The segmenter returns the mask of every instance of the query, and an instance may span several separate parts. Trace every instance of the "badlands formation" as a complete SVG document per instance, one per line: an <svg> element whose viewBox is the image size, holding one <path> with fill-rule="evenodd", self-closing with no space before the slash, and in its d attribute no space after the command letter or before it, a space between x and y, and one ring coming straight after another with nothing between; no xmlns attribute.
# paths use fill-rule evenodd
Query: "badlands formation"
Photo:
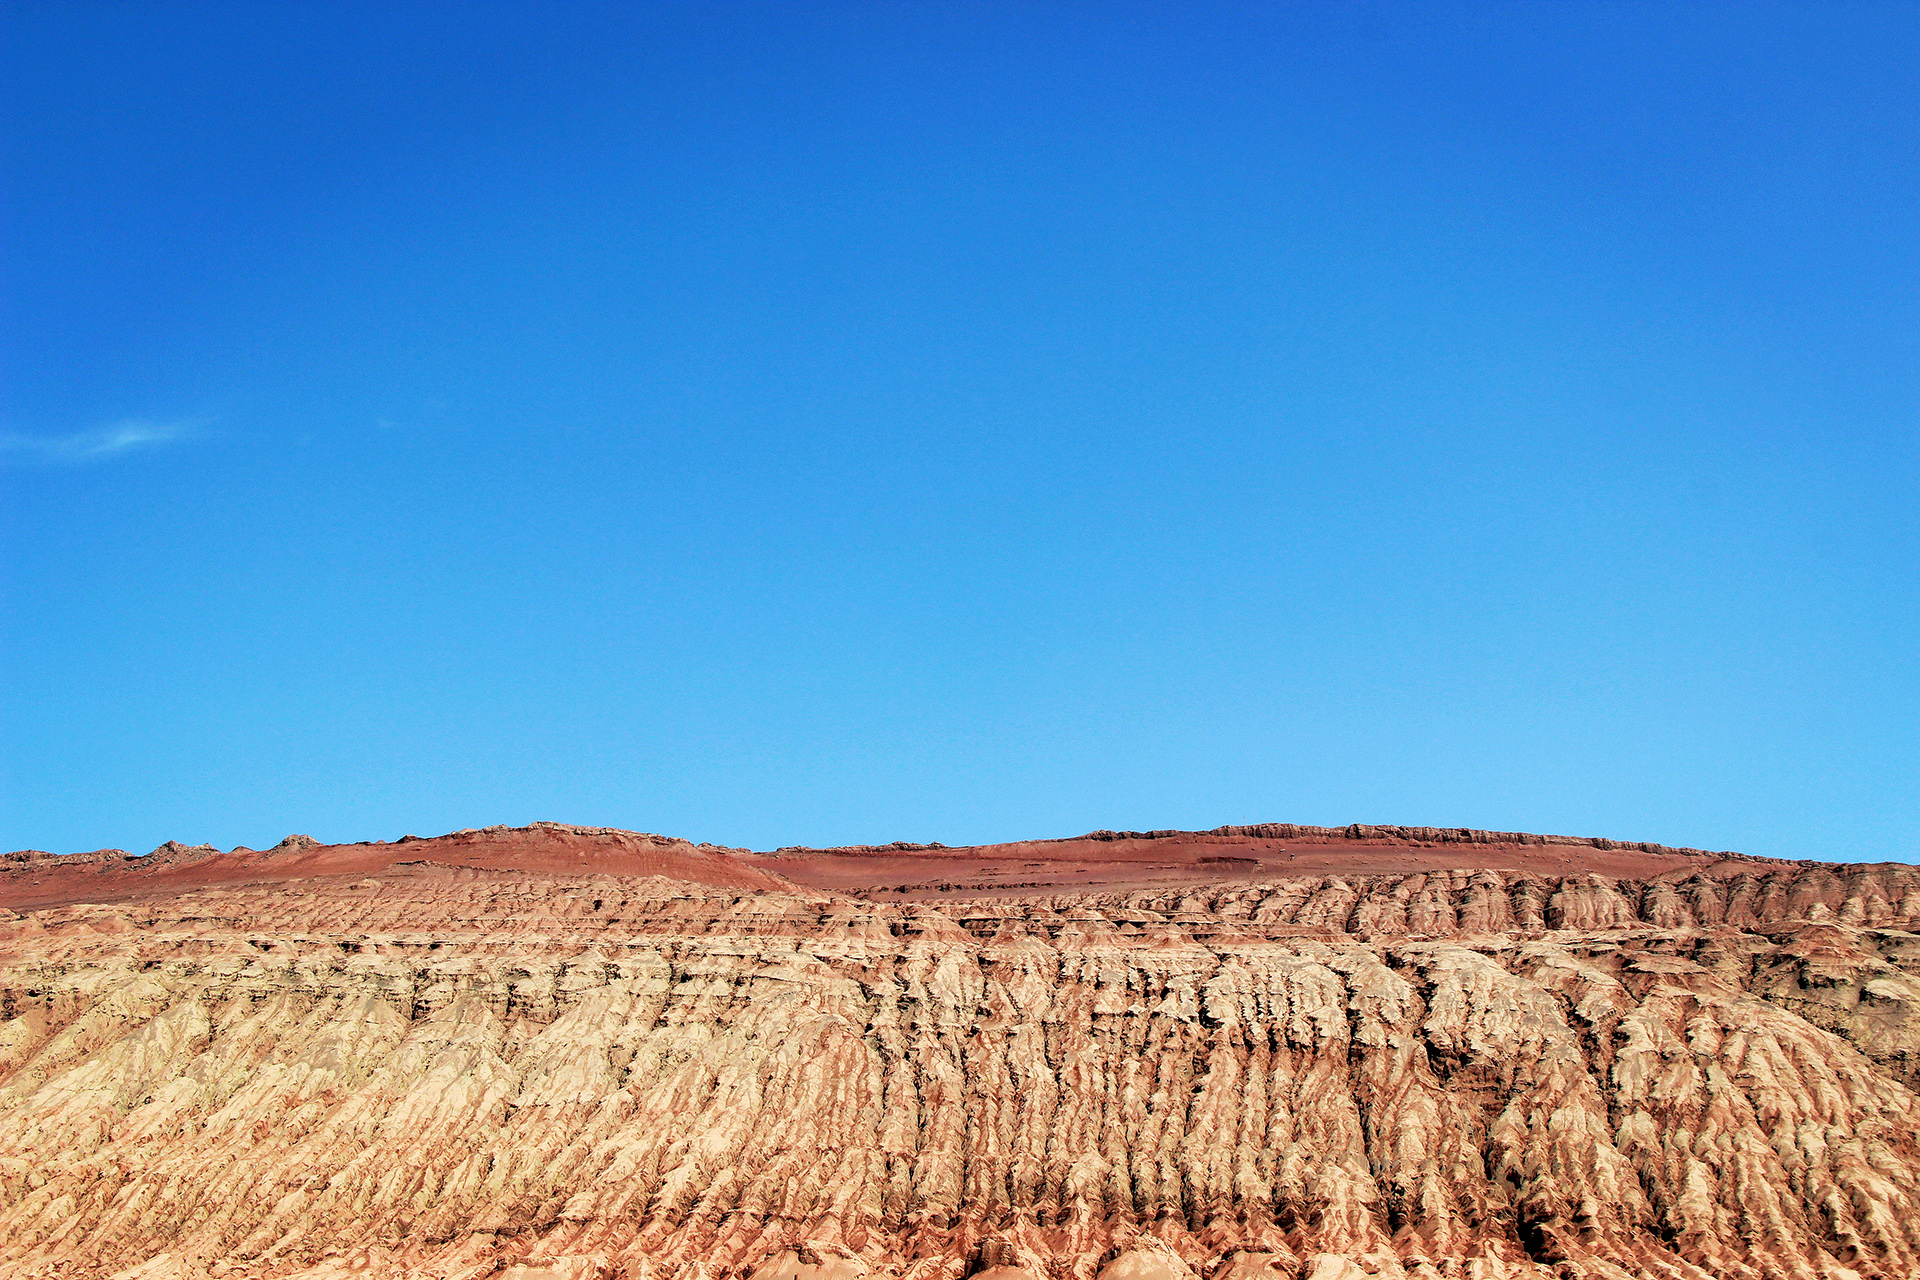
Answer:
<svg viewBox="0 0 1920 1280"><path fill-rule="evenodd" d="M1920 868L1774 861L1602 841L1430 829L1258 827L1131 833L968 849L910 845L758 854L618 831L542 824L339 847L293 837L267 852L164 846L149 856L12 854L0 861L0 1265L6 1277L603 1280L1356 1280L1360 1277L1822 1279L1920 1276Z"/></svg>

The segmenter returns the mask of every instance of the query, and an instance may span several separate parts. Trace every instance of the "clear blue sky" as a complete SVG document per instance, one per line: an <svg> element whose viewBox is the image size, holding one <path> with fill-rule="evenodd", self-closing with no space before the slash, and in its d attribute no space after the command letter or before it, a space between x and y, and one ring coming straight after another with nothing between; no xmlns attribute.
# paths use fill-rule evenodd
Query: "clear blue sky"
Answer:
<svg viewBox="0 0 1920 1280"><path fill-rule="evenodd" d="M4 313L0 349L5 796L0 848L268 844L292 830L342 842L538 818L632 827L739 845L993 839L1266 820L1474 825L1846 859L1920 859L1920 9L1912 4L350 4L62 3L4 6Z"/></svg>

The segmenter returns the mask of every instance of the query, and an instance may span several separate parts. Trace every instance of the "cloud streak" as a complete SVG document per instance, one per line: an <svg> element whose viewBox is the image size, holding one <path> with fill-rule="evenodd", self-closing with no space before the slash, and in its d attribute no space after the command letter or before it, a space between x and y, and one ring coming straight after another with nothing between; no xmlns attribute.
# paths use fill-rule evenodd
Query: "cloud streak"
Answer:
<svg viewBox="0 0 1920 1280"><path fill-rule="evenodd" d="M105 460L191 440L203 434L204 422L187 420L169 421L129 418L93 429L56 436L33 436L0 432L0 457L12 462L49 465L74 465Z"/></svg>

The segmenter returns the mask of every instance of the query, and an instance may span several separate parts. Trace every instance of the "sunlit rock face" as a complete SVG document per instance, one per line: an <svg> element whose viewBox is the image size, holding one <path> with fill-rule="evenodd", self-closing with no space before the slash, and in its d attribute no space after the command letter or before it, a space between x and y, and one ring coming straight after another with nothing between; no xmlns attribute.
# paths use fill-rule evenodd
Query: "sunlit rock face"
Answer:
<svg viewBox="0 0 1920 1280"><path fill-rule="evenodd" d="M1492 869L1288 877L1258 863L1184 887L901 902L802 887L731 851L634 844L580 835L520 870L443 849L334 870L323 847L295 849L309 875L265 877L257 864L163 888L33 860L0 922L0 1252L12 1277L200 1277L851 1280L1348 1280L1355 1277L1915 1277L1920 1266L1920 874L1908 867L1713 863L1639 879ZM628 857L675 857L674 876L638 873ZM58 902L63 875L96 900Z"/></svg>

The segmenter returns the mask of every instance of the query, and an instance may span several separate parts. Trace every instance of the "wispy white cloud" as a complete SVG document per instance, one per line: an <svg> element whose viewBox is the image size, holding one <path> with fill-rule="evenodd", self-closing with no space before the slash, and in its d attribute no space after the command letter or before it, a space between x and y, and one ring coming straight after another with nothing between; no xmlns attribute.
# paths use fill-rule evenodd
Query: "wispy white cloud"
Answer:
<svg viewBox="0 0 1920 1280"><path fill-rule="evenodd" d="M0 432L0 457L14 462L67 465L98 461L195 439L204 434L207 420L183 420L165 421L129 418L93 429L54 436L37 436Z"/></svg>

